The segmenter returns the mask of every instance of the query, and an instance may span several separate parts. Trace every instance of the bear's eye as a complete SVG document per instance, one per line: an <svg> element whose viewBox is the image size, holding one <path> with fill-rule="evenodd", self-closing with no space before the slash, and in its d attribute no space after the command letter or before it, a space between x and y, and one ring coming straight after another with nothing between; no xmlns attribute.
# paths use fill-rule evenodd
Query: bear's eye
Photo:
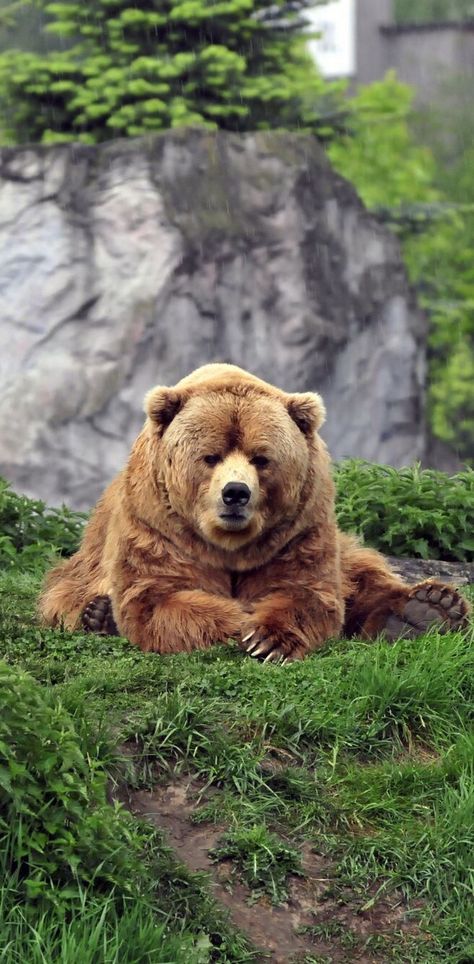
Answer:
<svg viewBox="0 0 474 964"><path fill-rule="evenodd" d="M252 458L251 462L255 467L260 468L265 468L269 463L269 459L265 456L261 455L257 455Z"/></svg>
<svg viewBox="0 0 474 964"><path fill-rule="evenodd" d="M207 465L212 466L216 465L217 463L221 461L221 456L217 454L212 454L204 456L204 461Z"/></svg>

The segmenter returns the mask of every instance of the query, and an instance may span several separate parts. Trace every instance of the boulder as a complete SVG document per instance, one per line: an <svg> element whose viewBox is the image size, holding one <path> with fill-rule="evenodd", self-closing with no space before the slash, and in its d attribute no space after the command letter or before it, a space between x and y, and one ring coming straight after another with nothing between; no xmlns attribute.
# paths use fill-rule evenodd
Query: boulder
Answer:
<svg viewBox="0 0 474 964"><path fill-rule="evenodd" d="M68 145L3 149L0 153L0 379L0 470L18 490L52 503L88 510L123 463L143 420L142 398L154 383L171 384L198 365L215 360L234 362L289 390L317 390L324 396L329 412L324 433L334 457L356 456L400 466L424 457L425 320L416 305L406 277L396 238L367 213L353 188L333 171L321 146L310 136L274 132L242 135L181 129L153 137L92 146Z"/></svg>

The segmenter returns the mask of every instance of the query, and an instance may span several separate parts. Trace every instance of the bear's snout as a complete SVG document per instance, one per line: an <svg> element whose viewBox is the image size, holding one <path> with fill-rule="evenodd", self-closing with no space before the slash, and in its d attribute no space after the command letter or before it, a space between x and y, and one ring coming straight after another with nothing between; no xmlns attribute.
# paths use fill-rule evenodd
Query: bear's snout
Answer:
<svg viewBox="0 0 474 964"><path fill-rule="evenodd" d="M205 472L203 483L202 500L199 506L198 524L200 529L210 541L232 548L254 538L260 529L261 521L261 514L259 509L261 494L257 470L246 454L238 450L234 450L213 468L211 479Z"/></svg>
<svg viewBox="0 0 474 964"><path fill-rule="evenodd" d="M251 495L251 491L248 485L244 482L234 481L226 484L222 490L222 500L226 506L245 506L249 502Z"/></svg>

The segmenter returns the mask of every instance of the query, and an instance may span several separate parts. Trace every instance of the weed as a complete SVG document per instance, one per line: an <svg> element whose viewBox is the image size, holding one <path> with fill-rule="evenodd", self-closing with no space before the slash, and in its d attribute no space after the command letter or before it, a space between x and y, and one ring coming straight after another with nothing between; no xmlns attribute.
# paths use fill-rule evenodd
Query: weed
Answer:
<svg viewBox="0 0 474 964"><path fill-rule="evenodd" d="M274 834L270 833L263 824L230 832L223 837L218 847L211 851L211 856L217 861L231 859L234 863L237 873L253 892L254 897L264 894L268 895L275 904L287 898L287 879L289 875L301 875L301 858L299 852L286 844Z"/></svg>

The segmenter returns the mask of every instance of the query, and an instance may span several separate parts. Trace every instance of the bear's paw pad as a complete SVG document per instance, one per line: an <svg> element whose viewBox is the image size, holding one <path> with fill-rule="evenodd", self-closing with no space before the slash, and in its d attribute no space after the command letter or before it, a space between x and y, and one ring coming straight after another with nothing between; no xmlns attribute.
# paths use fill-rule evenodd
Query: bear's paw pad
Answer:
<svg viewBox="0 0 474 964"><path fill-rule="evenodd" d="M86 606L82 613L81 619L83 629L88 633L92 633L96 635L115 636L119 635L115 621L113 617L111 600L109 596L105 595L97 595Z"/></svg>
<svg viewBox="0 0 474 964"><path fill-rule="evenodd" d="M427 632L431 628L436 628L440 634L458 630L466 627L469 610L469 605L460 593L452 586L435 582L419 584L413 587L400 612L389 614L384 630L385 635L392 640L403 638L412 639Z"/></svg>

